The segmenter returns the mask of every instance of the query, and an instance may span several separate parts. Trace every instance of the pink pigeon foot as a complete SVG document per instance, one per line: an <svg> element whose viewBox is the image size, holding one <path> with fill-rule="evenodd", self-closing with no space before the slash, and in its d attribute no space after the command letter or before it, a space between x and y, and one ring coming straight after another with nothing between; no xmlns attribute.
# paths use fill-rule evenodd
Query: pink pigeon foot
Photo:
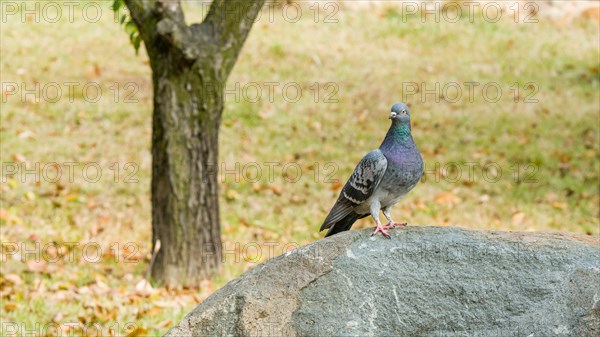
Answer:
<svg viewBox="0 0 600 337"><path fill-rule="evenodd" d="M399 227L403 227L407 226L407 223L405 222L401 223L397 223L389 224L385 226L383 226L383 230L384 228L385 230L394 228Z"/></svg>
<svg viewBox="0 0 600 337"><path fill-rule="evenodd" d="M389 239L391 239L390 235L384 230L384 226L382 226L379 224L378 224L375 230L371 235L371 237L375 235L379 232L381 232L383 236Z"/></svg>

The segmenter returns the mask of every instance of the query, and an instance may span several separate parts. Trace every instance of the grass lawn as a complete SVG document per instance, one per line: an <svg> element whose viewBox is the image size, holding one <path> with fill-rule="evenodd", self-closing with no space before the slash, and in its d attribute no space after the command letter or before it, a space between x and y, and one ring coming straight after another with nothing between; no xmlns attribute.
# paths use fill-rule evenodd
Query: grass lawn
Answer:
<svg viewBox="0 0 600 337"><path fill-rule="evenodd" d="M425 160L427 172L422 182L393 211L394 218L415 226L454 225L477 229L532 231L560 230L599 236L599 182L600 40L598 23L580 20L565 26L541 19L536 23L514 23L508 16L493 24L476 16L474 22L422 21L420 16L405 18L397 7L384 6L368 10L322 7L318 19L307 2L298 22L284 19L276 7L270 20L268 10L254 27L228 83L228 96L220 138L222 240L226 251L223 273L193 289L152 288L144 280L150 256L151 222L150 188L152 91L150 70L143 46L137 57L122 27L116 23L106 0L76 5L72 21L65 10L57 23L24 14L8 15L1 24L0 65L2 88L0 127L2 172L0 216L3 253L0 277L0 312L4 333L16 325L52 336L52 326L93 337L98 327L105 336L111 328L117 333L159 336L215 290L244 271L273 256L323 237L317 230L355 166L364 154L378 146L389 126L388 113L393 102L404 101L411 107L413 136ZM200 20L203 8L190 2L186 6L189 22ZM84 5L102 8L98 22L83 18ZM367 217L354 225L355 229L373 225Z"/></svg>

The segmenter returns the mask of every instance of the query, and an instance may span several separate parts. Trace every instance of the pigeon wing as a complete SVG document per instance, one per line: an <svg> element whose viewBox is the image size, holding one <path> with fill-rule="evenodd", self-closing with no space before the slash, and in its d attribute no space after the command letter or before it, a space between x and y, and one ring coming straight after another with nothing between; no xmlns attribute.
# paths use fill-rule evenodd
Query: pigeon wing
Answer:
<svg viewBox="0 0 600 337"><path fill-rule="evenodd" d="M328 228L352 212L356 207L369 199L381 181L387 168L387 159L378 148L368 153L358 164L348 181L343 188L336 202L321 227L321 231Z"/></svg>

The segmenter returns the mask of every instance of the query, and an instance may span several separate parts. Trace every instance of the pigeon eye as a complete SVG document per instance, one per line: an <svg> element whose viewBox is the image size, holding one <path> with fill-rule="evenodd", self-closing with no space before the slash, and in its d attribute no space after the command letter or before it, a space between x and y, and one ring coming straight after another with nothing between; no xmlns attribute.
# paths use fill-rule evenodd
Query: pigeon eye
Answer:
<svg viewBox="0 0 600 337"><path fill-rule="evenodd" d="M404 115L406 114L406 110L404 109L400 112Z"/></svg>

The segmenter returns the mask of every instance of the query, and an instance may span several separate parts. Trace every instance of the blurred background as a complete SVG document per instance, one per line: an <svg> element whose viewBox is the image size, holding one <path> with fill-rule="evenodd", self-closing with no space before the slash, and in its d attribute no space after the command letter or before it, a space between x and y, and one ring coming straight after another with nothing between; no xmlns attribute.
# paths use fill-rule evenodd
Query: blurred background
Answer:
<svg viewBox="0 0 600 337"><path fill-rule="evenodd" d="M365 153L379 146L389 126L388 114L393 103L404 100L411 109L413 135L427 167L421 184L393 209L393 217L415 226L461 226L475 229L523 231L564 231L599 236L600 15L599 1L482 1L475 4L440 1L293 1L268 3L253 28L227 84L226 105L221 129L219 165L224 268L220 274L195 288L153 286L145 280L151 253L151 209L150 205L152 88L150 67L143 45L137 55L109 1L26 2L1 2L0 70L2 86L0 129L2 171L0 216L2 249L0 292L3 335L22 335L22 326L48 336L71 333L78 335L161 335L215 290L258 263L321 238L320 225L355 166ZM209 8L198 1L183 1L188 23L200 21ZM354 228L372 227L371 218L364 218Z"/></svg>

